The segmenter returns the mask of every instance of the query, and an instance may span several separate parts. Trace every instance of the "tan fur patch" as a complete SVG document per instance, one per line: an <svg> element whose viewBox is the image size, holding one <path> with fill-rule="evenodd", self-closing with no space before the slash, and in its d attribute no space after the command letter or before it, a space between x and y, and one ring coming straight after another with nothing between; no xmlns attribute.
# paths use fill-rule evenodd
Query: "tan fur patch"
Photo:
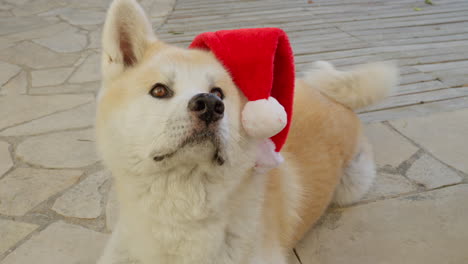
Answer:
<svg viewBox="0 0 468 264"><path fill-rule="evenodd" d="M293 121L288 139L284 148L286 164L289 168L276 169L270 172L264 220L270 232L274 232L280 238L285 249L292 248L321 216L331 201L335 189L346 165L354 155L358 139L361 133L361 127L359 119L351 110L331 100L313 88L298 79L296 87ZM298 182L286 185L281 183L285 179ZM290 212L292 207L295 212Z"/></svg>

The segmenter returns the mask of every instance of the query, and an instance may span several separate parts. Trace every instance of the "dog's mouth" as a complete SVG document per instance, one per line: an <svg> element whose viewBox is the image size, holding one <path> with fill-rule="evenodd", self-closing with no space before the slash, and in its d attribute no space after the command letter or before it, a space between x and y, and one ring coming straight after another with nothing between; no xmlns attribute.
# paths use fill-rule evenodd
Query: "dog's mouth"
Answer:
<svg viewBox="0 0 468 264"><path fill-rule="evenodd" d="M218 165L221 166L224 164L225 160L222 154L221 141L217 133L207 130L199 132L195 132L182 141L177 148L173 151L169 153L162 155L154 156L153 159L154 161L159 162L165 160L174 156L178 152L182 149L186 147L211 142L214 146L215 149L213 157L213 162Z"/></svg>

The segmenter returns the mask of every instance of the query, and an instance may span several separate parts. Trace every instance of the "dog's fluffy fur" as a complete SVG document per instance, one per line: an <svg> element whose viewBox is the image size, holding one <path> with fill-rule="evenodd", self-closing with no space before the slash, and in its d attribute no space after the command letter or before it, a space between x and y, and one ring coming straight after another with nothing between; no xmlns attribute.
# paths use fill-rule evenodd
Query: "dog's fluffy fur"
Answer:
<svg viewBox="0 0 468 264"><path fill-rule="evenodd" d="M113 173L120 206L120 219L98 264L136 263L148 264L285 264L287 254L294 245L316 221L332 201L342 204L354 203L367 191L375 175L371 149L363 135L360 121L351 108L363 107L382 99L396 83L397 74L393 65L379 64L364 66L348 72L337 71L329 63L321 62L302 79L297 80L293 121L288 140L282 152L285 162L265 175L254 174L254 168L259 141L247 137L241 125L240 114L246 100L231 79L228 73L210 52L182 49L165 44L156 38L144 13L135 0L115 0L108 13L103 34L103 54L102 58L103 86L99 96L96 125L98 149L106 165ZM210 128L203 128L199 121L187 110L188 101L196 94L207 93L215 86L224 90L225 116ZM165 83L174 93L171 98L157 99L148 94L155 83ZM225 163L216 162L220 157Z"/></svg>

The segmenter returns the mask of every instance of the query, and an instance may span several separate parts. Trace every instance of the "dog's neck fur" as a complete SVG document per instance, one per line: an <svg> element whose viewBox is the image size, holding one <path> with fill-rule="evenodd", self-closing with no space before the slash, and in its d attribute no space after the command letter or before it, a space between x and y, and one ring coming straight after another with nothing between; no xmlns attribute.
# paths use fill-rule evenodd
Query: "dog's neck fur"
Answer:
<svg viewBox="0 0 468 264"><path fill-rule="evenodd" d="M190 263L210 263L205 261L220 259L219 254L232 254L231 258L237 259L246 257L237 252L245 252L245 248L253 247L249 241L242 241L246 236L232 230L242 230L242 232L258 232L258 226L250 226L260 222L255 218L260 217L259 210L262 202L258 194L262 192L262 186L263 176L254 174L252 169L243 169L227 167L213 169L213 164L186 164L156 174L144 173L137 175L116 175L116 187L119 194L122 213L119 225L124 226L128 236L144 234L148 240L136 241L132 246L138 255L153 258L155 254L161 254L177 263L186 263L181 258L202 261ZM245 207L252 207L249 214L238 212L245 212ZM189 256L194 252L203 253L203 256ZM238 171L243 174L236 174L231 173ZM153 232L143 233L149 229ZM194 246L199 249L193 251ZM226 247L233 248L227 251ZM134 221L138 218L138 224ZM236 196L231 195L236 192Z"/></svg>
<svg viewBox="0 0 468 264"><path fill-rule="evenodd" d="M186 164L162 171L154 173L143 172L143 173L128 175L118 175L116 178L116 185L120 192L132 197L132 204L127 205L134 208L138 208L141 213L151 215L152 218L159 218L158 214L162 215L162 219L168 220L172 223L182 221L182 222L203 220L214 215L218 208L224 203L229 193L228 188L235 188L235 182L223 175L222 170L213 170L211 164L207 166L204 164ZM126 200L122 200L122 210L125 210L125 206ZM223 189L223 193L218 191ZM136 200L137 204L133 204Z"/></svg>

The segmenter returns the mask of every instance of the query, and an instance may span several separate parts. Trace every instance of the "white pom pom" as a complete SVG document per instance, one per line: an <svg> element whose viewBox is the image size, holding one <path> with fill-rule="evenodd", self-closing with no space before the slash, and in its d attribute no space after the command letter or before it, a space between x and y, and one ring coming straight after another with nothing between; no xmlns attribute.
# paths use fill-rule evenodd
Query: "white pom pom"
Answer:
<svg viewBox="0 0 468 264"><path fill-rule="evenodd" d="M283 106L273 97L269 97L268 99L264 99L248 102L245 106L242 112L242 122L244 129L248 135L254 138L269 138L277 134L284 129L287 123L287 115Z"/></svg>

